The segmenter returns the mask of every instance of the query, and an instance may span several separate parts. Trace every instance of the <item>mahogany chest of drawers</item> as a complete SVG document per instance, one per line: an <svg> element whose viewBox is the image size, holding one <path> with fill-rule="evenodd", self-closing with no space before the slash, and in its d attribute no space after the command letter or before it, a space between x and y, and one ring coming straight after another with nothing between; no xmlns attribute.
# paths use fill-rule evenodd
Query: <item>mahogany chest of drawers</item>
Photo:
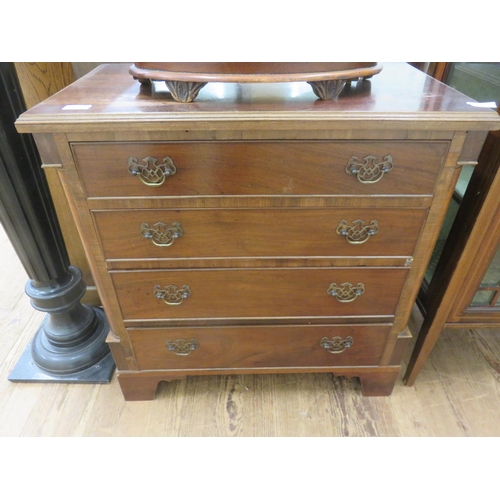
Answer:
<svg viewBox="0 0 500 500"><path fill-rule="evenodd" d="M46 167L58 168L112 330L108 338L125 400L154 399L157 383L195 375L253 373L330 372L338 376L360 377L363 395L389 395L399 375L403 351L411 336L406 325L424 273L462 163L474 161L488 129L500 128L496 114L469 106L467 98L405 64L389 64L370 81L352 82L335 101L317 101L308 84L208 84L193 104L176 103L160 85L145 89L129 76L127 64L105 65L21 116L16 125L21 132L33 132Z"/></svg>

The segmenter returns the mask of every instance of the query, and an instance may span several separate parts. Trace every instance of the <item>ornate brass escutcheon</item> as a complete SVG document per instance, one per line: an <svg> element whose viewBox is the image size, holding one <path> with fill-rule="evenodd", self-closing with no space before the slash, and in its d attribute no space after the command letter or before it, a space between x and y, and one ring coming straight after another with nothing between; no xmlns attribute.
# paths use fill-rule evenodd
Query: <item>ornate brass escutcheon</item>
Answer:
<svg viewBox="0 0 500 500"><path fill-rule="evenodd" d="M338 336L330 338L324 337L320 340L320 346L327 350L329 353L335 354L342 353L346 348L350 348L353 344L353 339L350 335L344 339Z"/></svg>
<svg viewBox="0 0 500 500"><path fill-rule="evenodd" d="M167 349L177 355L184 356L188 355L197 348L199 347L199 345L195 338L188 341L184 339L180 339L173 341L169 339L166 342Z"/></svg>
<svg viewBox="0 0 500 500"><path fill-rule="evenodd" d="M328 294L336 298L340 302L350 302L354 301L357 297L361 296L365 291L364 284L360 282L356 285L347 282L338 286L336 283L331 283L327 291Z"/></svg>
<svg viewBox="0 0 500 500"><path fill-rule="evenodd" d="M171 228L166 224L162 222L157 222L151 227L146 223L141 224L141 233L144 238L151 239L154 244L158 246L171 246L177 238L181 237L184 233L182 226L176 222L173 223Z"/></svg>
<svg viewBox="0 0 500 500"><path fill-rule="evenodd" d="M192 294L190 287L187 285L185 285L180 288L174 285L169 285L163 289L162 289L161 285L156 285L154 288L154 293L157 298L162 300L168 305L179 305Z"/></svg>
<svg viewBox="0 0 500 500"><path fill-rule="evenodd" d="M346 220L341 220L336 230L338 235L345 236L348 242L352 244L361 244L367 241L373 235L377 234L379 228L377 220L372 220L368 225L362 220L359 219L354 221L349 225Z"/></svg>
<svg viewBox="0 0 500 500"><path fill-rule="evenodd" d="M157 187L163 184L166 178L175 174L177 170L171 158L167 156L163 159L163 163L157 165L158 159L149 156L141 160L142 164L141 165L136 157L130 157L128 161L128 167L129 173L135 176L139 176L140 179L145 185L150 186Z"/></svg>
<svg viewBox="0 0 500 500"><path fill-rule="evenodd" d="M385 155L382 161L377 161L378 157L371 155L369 155L363 158L363 163L359 162L356 156L350 158L346 167L346 172L351 175L356 175L359 182L369 184L378 182L384 175L386 173L390 172L393 168L393 159L391 155Z"/></svg>

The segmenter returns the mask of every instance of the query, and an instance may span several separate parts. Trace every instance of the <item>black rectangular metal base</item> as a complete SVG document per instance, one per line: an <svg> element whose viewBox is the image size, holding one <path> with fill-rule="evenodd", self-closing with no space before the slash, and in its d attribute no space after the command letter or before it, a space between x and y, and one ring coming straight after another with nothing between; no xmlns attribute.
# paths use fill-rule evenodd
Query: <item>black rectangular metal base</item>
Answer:
<svg viewBox="0 0 500 500"><path fill-rule="evenodd" d="M40 369L33 360L31 353L31 341L23 353L16 365L8 377L8 380L13 382L64 383L104 384L110 382L115 369L115 364L111 352L95 365L85 370L71 374L65 375L59 375L51 374Z"/></svg>

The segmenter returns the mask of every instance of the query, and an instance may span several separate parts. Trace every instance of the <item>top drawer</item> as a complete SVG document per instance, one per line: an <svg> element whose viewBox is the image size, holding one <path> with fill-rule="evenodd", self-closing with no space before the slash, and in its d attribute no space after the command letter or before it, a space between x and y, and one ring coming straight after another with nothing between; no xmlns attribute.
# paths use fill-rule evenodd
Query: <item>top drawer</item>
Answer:
<svg viewBox="0 0 500 500"><path fill-rule="evenodd" d="M228 142L154 142L72 143L73 154L88 196L95 197L257 195L369 195L388 194L433 195L436 178L448 149L449 143L444 141L306 141Z"/></svg>

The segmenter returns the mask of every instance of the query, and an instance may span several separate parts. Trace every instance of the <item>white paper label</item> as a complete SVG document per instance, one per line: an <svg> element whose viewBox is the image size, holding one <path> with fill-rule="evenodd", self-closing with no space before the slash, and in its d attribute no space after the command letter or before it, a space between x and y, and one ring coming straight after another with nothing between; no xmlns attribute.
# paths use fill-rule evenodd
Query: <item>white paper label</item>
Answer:
<svg viewBox="0 0 500 500"><path fill-rule="evenodd" d="M488 108L497 108L497 104L494 102L485 102L481 103L477 102L467 102L467 104L475 107Z"/></svg>
<svg viewBox="0 0 500 500"><path fill-rule="evenodd" d="M73 104L75 105L67 105L63 107L62 106L62 110L86 110L92 107L92 105L79 105Z"/></svg>

